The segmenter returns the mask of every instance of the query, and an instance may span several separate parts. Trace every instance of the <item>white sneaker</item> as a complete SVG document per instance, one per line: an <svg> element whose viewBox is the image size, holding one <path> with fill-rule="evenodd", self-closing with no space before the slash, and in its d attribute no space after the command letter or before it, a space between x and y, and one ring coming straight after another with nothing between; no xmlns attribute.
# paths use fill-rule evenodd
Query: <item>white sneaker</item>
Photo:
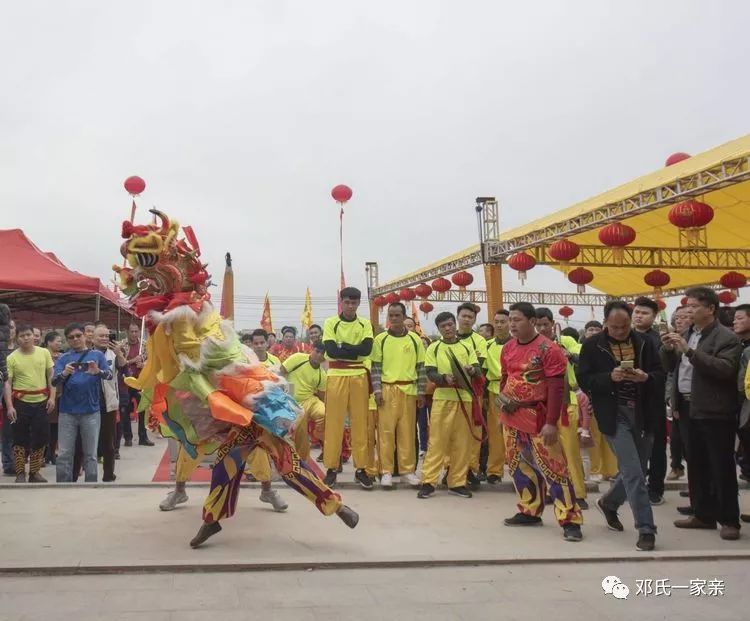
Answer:
<svg viewBox="0 0 750 621"><path fill-rule="evenodd" d="M275 490L262 490L260 496L260 501L271 504L275 512L283 512L287 510L288 506L286 502L284 502L279 493Z"/></svg>
<svg viewBox="0 0 750 621"><path fill-rule="evenodd" d="M170 511L175 509L177 504L181 504L189 501L186 492L182 491L172 490L167 496L159 505L160 510L165 511Z"/></svg>
<svg viewBox="0 0 750 621"><path fill-rule="evenodd" d="M419 476L412 472L401 476L401 481L406 483L413 487L417 487L421 485L421 480Z"/></svg>
<svg viewBox="0 0 750 621"><path fill-rule="evenodd" d="M393 486L392 474L390 473L385 473L381 475L381 479L380 481L381 487L390 488L394 487Z"/></svg>

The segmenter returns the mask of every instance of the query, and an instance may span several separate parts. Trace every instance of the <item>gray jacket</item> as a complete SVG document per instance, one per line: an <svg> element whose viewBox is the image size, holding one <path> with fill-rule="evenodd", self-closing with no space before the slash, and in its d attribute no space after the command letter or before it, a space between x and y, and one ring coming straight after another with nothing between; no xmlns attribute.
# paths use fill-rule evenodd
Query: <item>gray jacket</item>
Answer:
<svg viewBox="0 0 750 621"><path fill-rule="evenodd" d="M735 420L738 409L737 377L739 362L743 347L739 338L729 329L715 321L703 329L697 346L691 357L693 368L691 391L690 417L697 419L710 419ZM681 356L678 352L666 350L663 346L660 353L665 369L673 373L673 380L671 400L674 407L678 402L679 368ZM681 335L688 341L692 331L692 327Z"/></svg>

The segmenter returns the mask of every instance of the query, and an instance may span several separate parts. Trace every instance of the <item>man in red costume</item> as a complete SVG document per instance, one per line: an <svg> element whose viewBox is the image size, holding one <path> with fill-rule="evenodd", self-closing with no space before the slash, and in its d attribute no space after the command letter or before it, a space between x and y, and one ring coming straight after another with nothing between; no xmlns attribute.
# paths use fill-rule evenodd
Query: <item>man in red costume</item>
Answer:
<svg viewBox="0 0 750 621"><path fill-rule="evenodd" d="M501 410L500 420L504 427L508 468L518 495L518 513L503 522L508 526L531 526L540 524L546 494L553 499L554 510L566 541L582 541L582 516L569 475L561 444L558 440L557 422L563 408L564 380L568 360L560 347L546 337L535 331L536 318L534 306L522 301L510 307L510 332L513 338L503 347L501 355L501 391L497 398Z"/></svg>
<svg viewBox="0 0 750 621"><path fill-rule="evenodd" d="M284 326L281 331L282 336L282 340L270 347L269 352L278 358L282 363L293 354L298 353L309 353L309 349L304 344L297 341L297 333L295 328L288 326Z"/></svg>

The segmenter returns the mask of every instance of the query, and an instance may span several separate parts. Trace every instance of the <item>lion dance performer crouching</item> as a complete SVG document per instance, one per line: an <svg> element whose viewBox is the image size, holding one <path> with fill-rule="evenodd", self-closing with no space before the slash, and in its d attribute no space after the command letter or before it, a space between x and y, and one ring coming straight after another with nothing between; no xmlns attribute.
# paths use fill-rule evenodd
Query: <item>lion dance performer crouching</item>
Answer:
<svg viewBox="0 0 750 621"><path fill-rule="evenodd" d="M253 352L241 344L229 322L223 321L211 304L207 289L210 277L200 259L200 247L191 227L182 227L184 238L178 239L179 224L158 210L150 210L162 223L136 226L129 221L123 222L121 251L129 267L114 267L120 276L122 290L131 300L134 312L145 320L149 334L146 364L138 377L125 379L128 385L142 391L142 406L148 411L149 427L161 429L163 435L176 438L189 457L197 462L203 456L216 454L210 490L203 507L203 524L189 545L197 547L221 530L220 521L234 514L246 460L256 447L268 453L286 484L310 500L325 515L337 515L352 529L359 520L357 513L342 503L340 496L324 484L316 466L301 459L290 439L292 429L300 411L299 406L285 390L285 381L261 365Z"/></svg>

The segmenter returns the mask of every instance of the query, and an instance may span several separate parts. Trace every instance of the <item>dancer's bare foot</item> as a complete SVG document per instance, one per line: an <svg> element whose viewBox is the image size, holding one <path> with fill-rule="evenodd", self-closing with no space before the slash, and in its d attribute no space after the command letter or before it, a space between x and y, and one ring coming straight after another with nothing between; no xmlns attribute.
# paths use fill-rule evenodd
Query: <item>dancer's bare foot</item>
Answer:
<svg viewBox="0 0 750 621"><path fill-rule="evenodd" d="M190 546L195 549L204 543L210 537L222 530L222 528L218 521L217 522L205 523L203 524L194 538L190 542Z"/></svg>
<svg viewBox="0 0 750 621"><path fill-rule="evenodd" d="M342 505L336 513L341 520L348 526L353 529L357 526L359 519L359 515L352 509L346 505Z"/></svg>

